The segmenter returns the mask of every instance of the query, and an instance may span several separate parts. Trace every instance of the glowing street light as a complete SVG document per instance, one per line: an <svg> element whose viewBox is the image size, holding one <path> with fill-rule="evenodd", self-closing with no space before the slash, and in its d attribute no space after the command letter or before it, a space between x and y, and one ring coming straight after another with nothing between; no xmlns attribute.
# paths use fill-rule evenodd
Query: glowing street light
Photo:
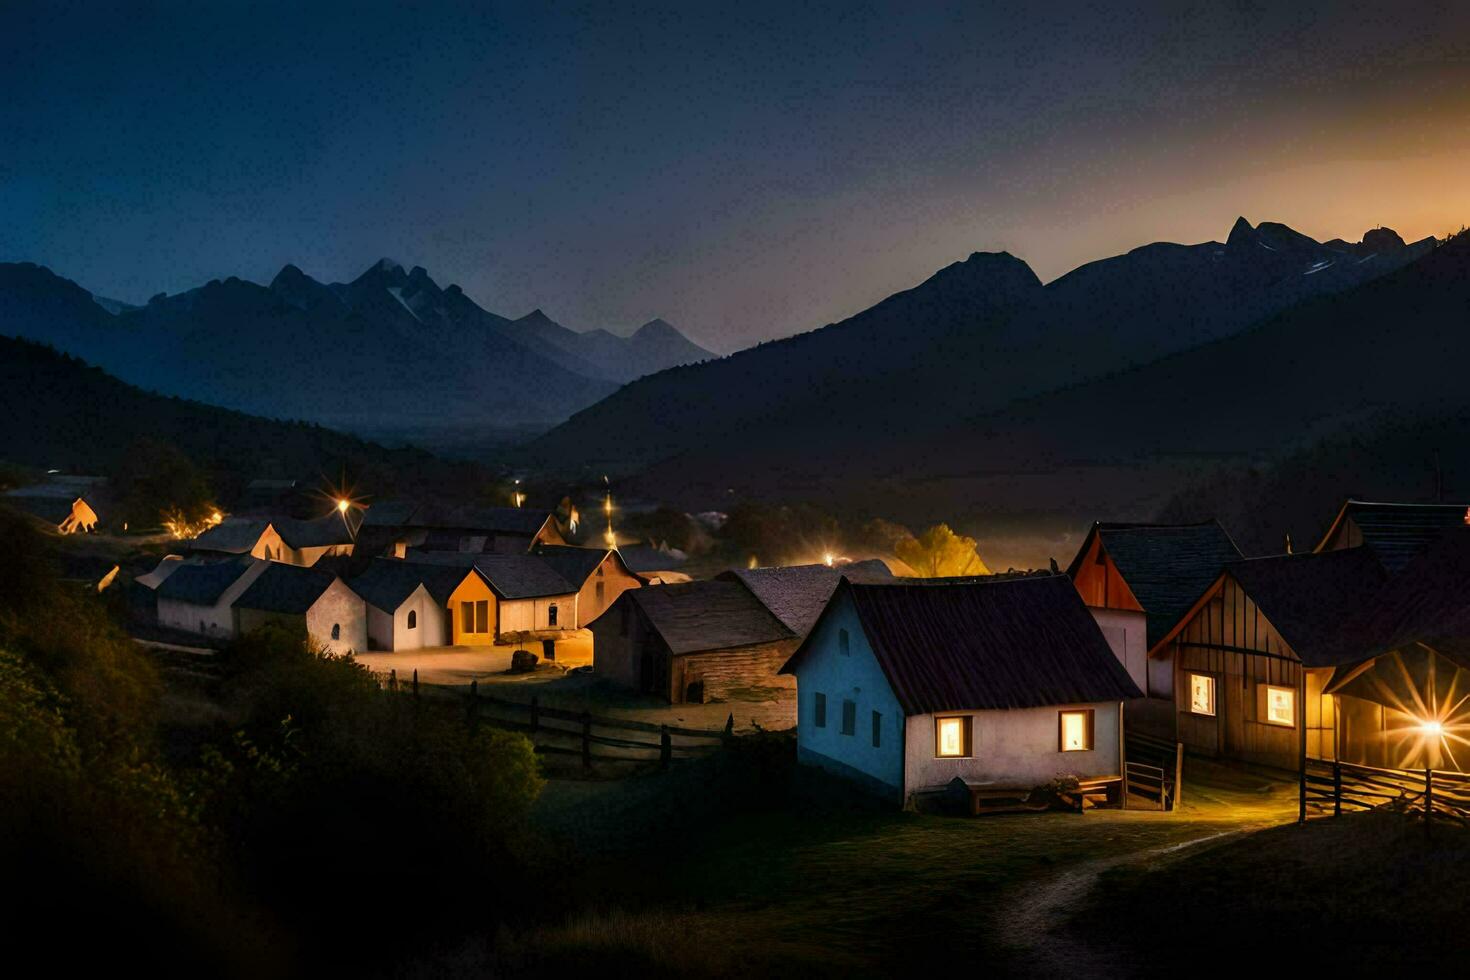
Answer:
<svg viewBox="0 0 1470 980"><path fill-rule="evenodd" d="M341 514L345 515L350 507L350 502L344 498L338 498L336 505L337 509Z"/></svg>

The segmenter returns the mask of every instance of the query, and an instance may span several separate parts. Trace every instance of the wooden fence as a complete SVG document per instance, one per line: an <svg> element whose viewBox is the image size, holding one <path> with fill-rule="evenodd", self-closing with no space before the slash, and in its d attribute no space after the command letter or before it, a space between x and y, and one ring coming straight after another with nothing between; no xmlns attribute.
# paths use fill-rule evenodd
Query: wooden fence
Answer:
<svg viewBox="0 0 1470 980"><path fill-rule="evenodd" d="M1442 771L1381 769L1338 762L1307 760L1301 771L1301 792L1304 803L1303 819L1340 815L1344 812L1390 809L1420 814L1428 831L1434 820L1446 820L1470 827L1470 775Z"/></svg>
<svg viewBox="0 0 1470 980"><path fill-rule="evenodd" d="M1182 796L1182 775L1183 749L1181 744L1137 733L1125 733L1125 779L1123 799L1126 809L1130 795L1141 796L1156 805L1158 810L1173 810Z"/></svg>
<svg viewBox="0 0 1470 980"><path fill-rule="evenodd" d="M400 684L394 670L379 678L387 689L442 702L463 701L468 723L522 732L530 736L538 755L580 757L583 769L591 769L593 761L619 763L658 763L664 769L676 758L699 757L723 746L733 735L733 714L729 717L723 730L694 729L629 719L595 716L589 712L542 705L534 694L527 702L481 693L475 680L464 694L438 685L426 684L420 688L416 669L408 683Z"/></svg>

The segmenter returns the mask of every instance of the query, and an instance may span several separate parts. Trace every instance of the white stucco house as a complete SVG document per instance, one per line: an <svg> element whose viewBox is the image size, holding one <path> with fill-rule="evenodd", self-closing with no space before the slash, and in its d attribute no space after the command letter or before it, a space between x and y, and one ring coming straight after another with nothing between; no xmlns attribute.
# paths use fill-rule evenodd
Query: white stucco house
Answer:
<svg viewBox="0 0 1470 980"><path fill-rule="evenodd" d="M401 651L450 645L453 636L448 616L449 599L467 578L478 574L470 568L409 562L390 558L375 558L349 584L367 603L367 633L369 650Z"/></svg>
<svg viewBox="0 0 1470 980"><path fill-rule="evenodd" d="M338 576L322 568L310 568L278 561L265 563L266 567L233 603L236 634L245 633L274 620L300 626L327 652L341 655L367 649L367 615L365 602Z"/></svg>
<svg viewBox="0 0 1470 980"><path fill-rule="evenodd" d="M956 778L1001 790L1034 788L1066 775L1085 781L1122 779L1122 701L1141 696L1067 576L1036 575L957 584L859 584L842 580L807 637L782 670L796 677L798 692L798 750L800 762L850 778L871 791L899 803L918 793L942 790Z"/></svg>
<svg viewBox="0 0 1470 980"><path fill-rule="evenodd" d="M156 588L158 621L160 625L217 639L227 639L236 635L233 603L272 563L247 556L216 562L180 562Z"/></svg>

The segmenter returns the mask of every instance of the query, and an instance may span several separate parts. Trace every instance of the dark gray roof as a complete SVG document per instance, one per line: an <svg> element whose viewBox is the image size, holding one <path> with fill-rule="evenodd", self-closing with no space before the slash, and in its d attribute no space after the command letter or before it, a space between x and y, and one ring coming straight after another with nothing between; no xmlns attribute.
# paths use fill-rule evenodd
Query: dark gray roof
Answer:
<svg viewBox="0 0 1470 980"><path fill-rule="evenodd" d="M1316 550L1321 551L1335 535L1346 520L1350 520L1362 534L1363 542L1391 574L1402 569L1446 530L1465 526L1468 505L1461 503L1414 504L1350 500L1346 501Z"/></svg>
<svg viewBox="0 0 1470 980"><path fill-rule="evenodd" d="M532 551L533 555L546 561L567 582L580 589L609 555L614 553L605 548L594 548L552 545L539 545Z"/></svg>
<svg viewBox="0 0 1470 980"><path fill-rule="evenodd" d="M859 582L893 581L894 577L884 562L874 559L833 567L822 564L730 570L718 576L721 580L738 581L748 589L780 620L797 635L806 636L843 577Z"/></svg>
<svg viewBox="0 0 1470 980"><path fill-rule="evenodd" d="M418 504L408 501L389 500L375 503L368 507L363 517L363 525L370 527L400 527L409 525L418 508Z"/></svg>
<svg viewBox="0 0 1470 980"><path fill-rule="evenodd" d="M371 561L361 574L347 582L353 590L376 608L389 612L395 610L422 584L433 599L441 605L445 604L454 590L471 572L470 568L450 565L428 564L388 558L378 558Z"/></svg>
<svg viewBox="0 0 1470 980"><path fill-rule="evenodd" d="M1388 577L1375 556L1366 547L1315 553L1303 553L1242 560L1226 565L1224 571L1232 576L1308 668L1330 666L1353 659L1360 646L1358 619L1374 604Z"/></svg>
<svg viewBox="0 0 1470 980"><path fill-rule="evenodd" d="M619 553L626 566L633 572L643 573L674 570L685 563L685 559L674 555L665 550L645 545L620 546Z"/></svg>
<svg viewBox="0 0 1470 980"><path fill-rule="evenodd" d="M1095 535L1101 539L1103 547L1147 615L1147 643L1152 649L1218 577L1224 564L1242 558L1241 552L1218 522L1213 520L1199 524L1173 525L1096 522L1067 571L1074 579Z"/></svg>
<svg viewBox="0 0 1470 980"><path fill-rule="evenodd" d="M631 601L639 608L673 654L721 650L794 639L796 635L768 610L742 584L726 581L698 581L687 583L626 590L612 606Z"/></svg>
<svg viewBox="0 0 1470 980"><path fill-rule="evenodd" d="M250 552L271 522L264 519L240 518L227 518L219 524L201 534L189 543L190 550L237 554L244 554Z"/></svg>
<svg viewBox="0 0 1470 980"><path fill-rule="evenodd" d="M935 585L841 583L828 608L849 596L870 645L902 709L910 715L944 711L1006 709L1124 700L1142 696L1114 654L1069 578L1061 575L1038 575L971 584ZM809 638L782 670L799 674L801 662L813 641Z"/></svg>
<svg viewBox="0 0 1470 980"><path fill-rule="evenodd" d="M290 614L304 614L337 579L336 575L323 569L273 561L237 599L234 607ZM176 572L166 581L165 585L181 574Z"/></svg>
<svg viewBox="0 0 1470 980"><path fill-rule="evenodd" d="M157 595L161 598L201 605L213 605L219 600L223 593L254 565L256 560L248 557L243 557L224 561L194 564L184 562L158 586Z"/></svg>
<svg viewBox="0 0 1470 980"><path fill-rule="evenodd" d="M308 520L299 520L287 518L277 518L271 522L284 542L293 549L339 545L349 545L353 543L353 535L341 515L335 512L325 517Z"/></svg>
<svg viewBox="0 0 1470 980"><path fill-rule="evenodd" d="M409 552L408 561L475 569L498 596L504 599L522 599L575 593L579 586L569 582L544 558L532 554L500 555L496 554L413 550Z"/></svg>
<svg viewBox="0 0 1470 980"><path fill-rule="evenodd" d="M1362 658L1391 650L1402 650L1420 642L1470 668L1470 588L1470 526L1443 531L1439 539L1388 581L1373 603L1371 611L1354 630Z"/></svg>

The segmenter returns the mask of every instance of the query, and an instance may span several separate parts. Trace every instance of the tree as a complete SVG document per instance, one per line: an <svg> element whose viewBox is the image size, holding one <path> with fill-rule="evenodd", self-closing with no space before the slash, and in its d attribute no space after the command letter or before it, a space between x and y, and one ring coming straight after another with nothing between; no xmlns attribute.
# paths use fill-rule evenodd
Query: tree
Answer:
<svg viewBox="0 0 1470 980"><path fill-rule="evenodd" d="M990 574L976 550L976 540L956 534L945 524L941 523L931 527L916 538L910 537L896 542L896 556L910 566L920 578Z"/></svg>
<svg viewBox="0 0 1470 980"><path fill-rule="evenodd" d="M112 477L113 486L118 496L120 519L138 527L151 527L163 522L165 513L175 517L180 523L195 524L204 520L214 509L211 490L205 474L181 450L170 444L144 438L136 441L124 455Z"/></svg>

